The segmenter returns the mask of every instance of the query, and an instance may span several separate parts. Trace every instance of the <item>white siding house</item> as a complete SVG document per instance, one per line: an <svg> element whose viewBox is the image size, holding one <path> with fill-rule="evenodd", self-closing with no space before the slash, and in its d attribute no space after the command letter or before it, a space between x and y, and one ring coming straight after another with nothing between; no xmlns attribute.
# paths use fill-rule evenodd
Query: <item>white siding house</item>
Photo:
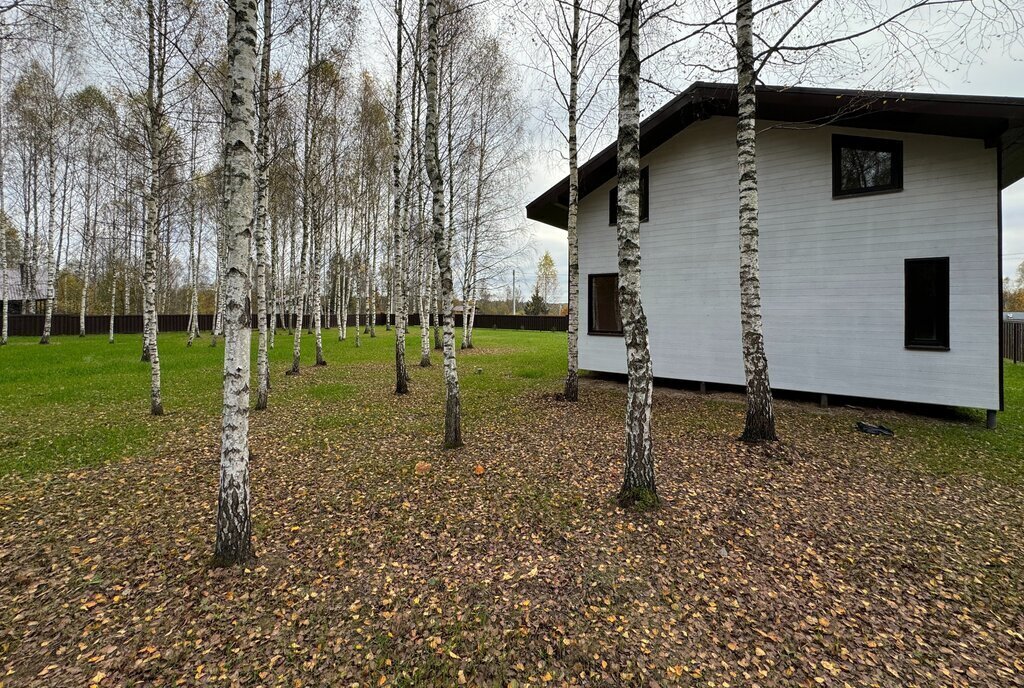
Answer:
<svg viewBox="0 0 1024 688"><path fill-rule="evenodd" d="M989 409L1001 409L1000 306L1000 189L1007 184L1002 140L909 131L923 116L919 108L903 122L888 108L872 121L871 131L834 116L827 125L797 127L778 120L759 120L760 262L765 342L772 384L776 389ZM648 182L648 219L641 224L642 295L649 326L655 377L739 385L744 383L740 336L738 205L735 129L735 87L699 84L672 103L705 89L697 115L660 117L671 104L645 122L653 145L641 145ZM589 276L618 272L616 230L610 223L609 196L616 182L605 150L590 166L579 213L580 327L580 368L593 371L625 373L625 347L621 336L593 333L593 309L602 307L588 289ZM833 195L833 149L845 134L902 143L902 188L880 193ZM943 296L910 306L908 259L948 258L948 311ZM938 346L915 346L908 331L908 307L949 314ZM530 205L529 216L558 225L559 185ZM793 119L805 120L807 105L794 103L801 91L778 91L769 113L792 112ZM835 100L837 91L805 90ZM942 121L942 126L955 134L956 122ZM1024 115L1024 100L1014 105Z"/></svg>

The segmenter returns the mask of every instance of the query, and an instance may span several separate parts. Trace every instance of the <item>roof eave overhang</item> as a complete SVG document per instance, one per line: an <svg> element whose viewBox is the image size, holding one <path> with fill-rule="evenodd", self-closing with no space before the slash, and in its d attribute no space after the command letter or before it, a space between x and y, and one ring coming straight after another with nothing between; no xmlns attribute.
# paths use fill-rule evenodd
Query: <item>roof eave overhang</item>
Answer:
<svg viewBox="0 0 1024 688"><path fill-rule="evenodd" d="M1003 149L1001 177L1003 189L1024 176L1024 98L873 92L795 87L789 88L766 86L758 89L758 117L763 120L785 122L809 127L827 125L980 139L989 147L999 146ZM698 82L641 122L640 153L646 155L695 122L715 115L736 116L736 85ZM565 229L568 223L568 176L527 204L527 218ZM581 199L616 176L616 147L614 142L588 160L579 170L579 193Z"/></svg>

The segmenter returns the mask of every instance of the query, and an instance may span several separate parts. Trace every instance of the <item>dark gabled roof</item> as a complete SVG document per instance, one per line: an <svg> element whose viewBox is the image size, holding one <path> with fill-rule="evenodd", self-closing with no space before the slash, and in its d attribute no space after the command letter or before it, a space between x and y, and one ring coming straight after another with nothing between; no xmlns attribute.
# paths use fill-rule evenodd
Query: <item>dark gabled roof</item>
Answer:
<svg viewBox="0 0 1024 688"><path fill-rule="evenodd" d="M761 86L758 90L758 119L812 124L832 124L850 127L941 135L984 140L986 146L1002 146L1001 189L1024 177L1024 98L884 92L796 87ZM641 122L641 154L646 155L696 121L717 115L737 116L736 84L697 82ZM565 229L567 224L568 182L568 176L527 204L527 218ZM616 176L616 146L613 142L580 167L579 176L581 198Z"/></svg>

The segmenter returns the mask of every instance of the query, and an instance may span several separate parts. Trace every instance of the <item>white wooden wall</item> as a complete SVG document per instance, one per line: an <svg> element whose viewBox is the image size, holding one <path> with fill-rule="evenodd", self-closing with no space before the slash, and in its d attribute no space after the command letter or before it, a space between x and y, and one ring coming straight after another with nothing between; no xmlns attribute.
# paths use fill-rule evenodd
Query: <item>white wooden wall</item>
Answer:
<svg viewBox="0 0 1024 688"><path fill-rule="evenodd" d="M975 140L830 127L807 130L772 128L759 125L760 253L765 338L772 386L781 389L994 409L999 405L997 211L996 151ZM740 346L735 119L716 117L692 125L642 160L650 169L650 221L641 225L642 297L649 322L655 376L741 385L744 381ZM580 213L581 367L593 371L625 373L624 341L619 337L587 336L587 274L617 271L615 228L608 226L608 193L614 179L582 200ZM904 191L895 193L832 199L831 137L835 132L904 140ZM950 257L950 352L909 350L904 347L904 261L907 257Z"/></svg>

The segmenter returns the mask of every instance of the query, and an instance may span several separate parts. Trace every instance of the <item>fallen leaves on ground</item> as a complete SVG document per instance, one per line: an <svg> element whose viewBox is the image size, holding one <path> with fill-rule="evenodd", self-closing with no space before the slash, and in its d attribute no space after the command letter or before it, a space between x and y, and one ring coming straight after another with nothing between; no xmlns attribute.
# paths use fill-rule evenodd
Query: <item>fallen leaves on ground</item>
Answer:
<svg viewBox="0 0 1024 688"><path fill-rule="evenodd" d="M806 408L783 404L779 415L786 445L748 447L718 427L735 411L695 394L657 391L655 425L661 509L647 513L622 512L613 501L621 477L623 388L585 379L578 404L524 391L513 422L497 413L466 427L464 449L440 451L440 373L421 373L412 395L397 399L377 383L387 371L369 367L344 375L361 390L356 402L294 394L290 403L252 416L252 490L258 560L250 569L210 569L216 501L218 424L213 420L170 437L158 457L9 482L0 492L0 686L314 685L665 686L1013 685L1024 676L1024 495L1021 488L965 477L939 478L899 463L903 437L888 442L819 424ZM340 373L334 366L274 381L276 391ZM383 404L388 414L371 422L358 409ZM322 423L326 413L352 413L347 425ZM509 402L468 398L462 404Z"/></svg>

